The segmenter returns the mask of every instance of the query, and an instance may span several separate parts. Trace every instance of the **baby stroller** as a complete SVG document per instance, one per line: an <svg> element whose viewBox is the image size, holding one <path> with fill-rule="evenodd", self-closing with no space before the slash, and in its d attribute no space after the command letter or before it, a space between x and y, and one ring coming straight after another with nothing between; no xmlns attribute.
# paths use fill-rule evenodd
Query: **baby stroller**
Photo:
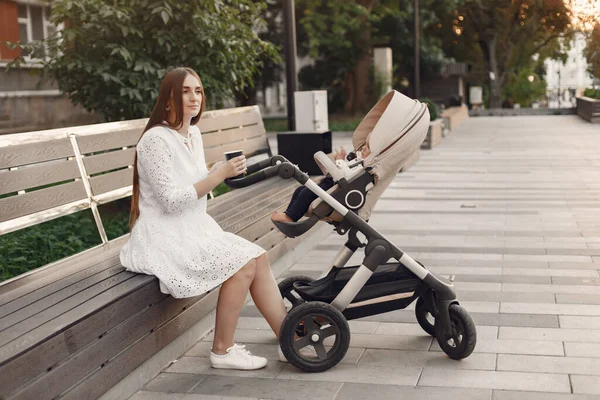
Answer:
<svg viewBox="0 0 600 400"><path fill-rule="evenodd" d="M276 175L284 179L295 179L318 195L307 213L308 218L292 223L274 222L279 230L289 237L301 236L322 219L331 224L340 235L348 235L348 239L334 260L330 271L323 278L316 280L306 276L292 276L279 283L279 287L282 295L292 306L283 324L279 340L283 353L292 365L307 372L324 371L338 364L347 352L350 342L349 320L405 308L416 300L415 312L417 321L426 333L436 337L441 349L451 358L458 360L470 356L476 344L476 328L469 314L458 303L452 282L436 276L421 264L402 251L366 222L377 200L405 163L420 146L426 136L429 124L429 114L427 105L407 97L394 90L383 97L369 112L353 133L354 148L359 148L371 132L369 142L372 153L363 160L340 168L322 151L313 155L323 173L332 177L336 185L326 192L304 173L282 156L275 156L248 167L248 174L245 178L226 180L227 185L235 188L247 186ZM350 258L360 248L364 248L364 258L361 266L345 266ZM359 239L359 233L367 239Z"/></svg>

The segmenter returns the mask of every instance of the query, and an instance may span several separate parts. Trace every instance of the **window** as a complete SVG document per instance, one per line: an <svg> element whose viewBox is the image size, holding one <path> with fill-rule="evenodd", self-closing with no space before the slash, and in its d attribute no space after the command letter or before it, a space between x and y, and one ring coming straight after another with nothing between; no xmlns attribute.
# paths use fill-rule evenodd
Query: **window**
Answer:
<svg viewBox="0 0 600 400"><path fill-rule="evenodd" d="M50 11L50 7L46 6L25 4L17 4L18 12L19 38L22 43L28 43L32 41L44 39L55 33L56 29L49 21ZM46 52L42 49L40 54L22 54L27 58L44 58Z"/></svg>

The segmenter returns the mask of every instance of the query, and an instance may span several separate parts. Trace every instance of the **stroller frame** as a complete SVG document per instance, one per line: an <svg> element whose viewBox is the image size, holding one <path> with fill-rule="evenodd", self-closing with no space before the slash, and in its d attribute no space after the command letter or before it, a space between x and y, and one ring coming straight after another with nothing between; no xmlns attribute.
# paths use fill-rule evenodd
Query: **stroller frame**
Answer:
<svg viewBox="0 0 600 400"><path fill-rule="evenodd" d="M335 258L329 274L317 282L329 279L325 284L335 278L339 272L351 268L345 266L358 248L365 248L365 258L355 271L336 296L324 301L313 293L316 287L311 287L310 277L291 277L280 283L281 295L291 300L293 306L282 326L280 341L284 355L294 366L309 372L323 371L337 364L343 357L349 345L349 330L346 320L368 316L405 308L418 298L416 310L417 321L426 332L436 337L443 351L455 360L469 356L475 347L476 338L475 325L467 312L458 305L453 283L437 276L396 246L354 212L364 203L366 193L374 178L367 170L349 180L342 178L337 182L339 187L331 194L321 188L296 166L279 154L247 167L249 176L238 179L227 179L226 184L233 188L245 187L271 177L278 176L283 179L294 179L305 186L323 200L308 219L293 223L272 222L287 236L295 237L305 233L334 210L343 217L341 222L333 224L340 235L348 233L348 239ZM388 294L391 287L403 297L374 304L357 300L369 280L381 266L401 271L400 280L386 282L380 287L385 287L383 297ZM339 336L329 352L323 348L322 326L330 326L328 333L333 334L332 326L339 325L334 333ZM299 349L313 344L317 354L316 359L308 359L300 353ZM378 290L376 289L361 297L368 299L376 299ZM312 322L310 327L299 328L307 318ZM357 236L358 231L366 237L366 244L361 242ZM426 320L427 314L435 319L435 323ZM294 340L294 335L302 336L298 342ZM394 263L387 263L393 259Z"/></svg>

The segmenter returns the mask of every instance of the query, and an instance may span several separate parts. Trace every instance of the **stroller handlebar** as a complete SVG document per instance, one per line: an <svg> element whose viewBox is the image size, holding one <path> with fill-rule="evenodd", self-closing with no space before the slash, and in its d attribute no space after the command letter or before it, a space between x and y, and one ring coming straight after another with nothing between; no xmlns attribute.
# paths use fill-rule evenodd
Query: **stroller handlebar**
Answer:
<svg viewBox="0 0 600 400"><path fill-rule="evenodd" d="M284 156L277 155L258 162L247 167L247 174L251 174L237 178L231 178L224 181L227 186L234 189L246 187L267 179L277 175L284 179L294 178L299 182L303 184L309 179L308 175L300 170L298 167L292 164Z"/></svg>

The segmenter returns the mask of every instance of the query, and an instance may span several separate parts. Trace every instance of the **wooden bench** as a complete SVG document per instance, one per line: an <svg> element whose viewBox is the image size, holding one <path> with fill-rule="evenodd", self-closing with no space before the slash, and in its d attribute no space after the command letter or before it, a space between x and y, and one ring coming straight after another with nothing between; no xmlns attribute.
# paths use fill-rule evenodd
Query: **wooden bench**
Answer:
<svg viewBox="0 0 600 400"><path fill-rule="evenodd" d="M99 246L0 283L0 399L94 399L100 396L212 311L216 304L218 288L200 297L179 300L160 293L156 277L126 272L119 262L118 254L128 235L108 241L97 206L130 196L135 146L146 122L146 119L0 136L0 195L13 194L0 199L0 235L5 234L85 209L92 210L102 242ZM268 250L269 257L272 263L295 246L300 239L286 239L270 222L270 213L286 205L297 183L274 178L245 189L237 190L209 200L208 211L225 230L236 233ZM245 107L235 109L206 112L199 123L208 164L222 159L224 151L242 149L249 158L270 155L270 149L258 107Z"/></svg>

